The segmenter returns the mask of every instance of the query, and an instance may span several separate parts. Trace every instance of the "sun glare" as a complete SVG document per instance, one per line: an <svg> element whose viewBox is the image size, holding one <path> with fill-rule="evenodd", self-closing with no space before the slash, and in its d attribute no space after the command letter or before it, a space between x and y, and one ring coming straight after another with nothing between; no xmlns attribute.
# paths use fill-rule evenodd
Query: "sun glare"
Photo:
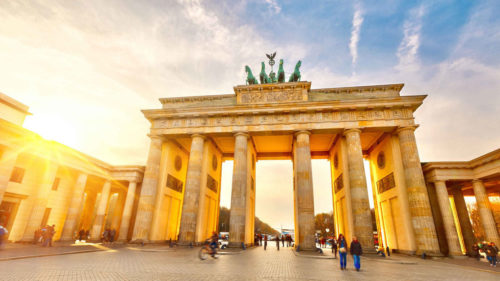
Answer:
<svg viewBox="0 0 500 281"><path fill-rule="evenodd" d="M35 132L47 140L53 140L74 148L78 145L77 133L74 127L62 118L56 115L43 115L45 116L28 117L25 122L25 128L29 129Z"/></svg>

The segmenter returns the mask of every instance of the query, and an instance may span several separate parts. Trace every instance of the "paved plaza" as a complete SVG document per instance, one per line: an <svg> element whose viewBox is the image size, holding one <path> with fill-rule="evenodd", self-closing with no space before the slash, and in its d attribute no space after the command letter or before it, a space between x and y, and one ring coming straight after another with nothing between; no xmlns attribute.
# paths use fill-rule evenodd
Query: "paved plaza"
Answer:
<svg viewBox="0 0 500 281"><path fill-rule="evenodd" d="M386 259L373 256L362 258L362 272L356 272L352 267L352 259L348 256L348 271L339 271L338 261L328 256L321 258L309 256L297 256L288 248L282 248L279 252L271 245L265 252L261 246L243 251L225 253L215 260L211 259L204 261L199 260L197 256L198 249L170 249L166 247L148 247L126 246L105 250L76 254L51 256L0 261L0 280L146 280L427 280L499 280L500 273L485 266L458 265L445 262L418 259L410 257L396 256Z"/></svg>

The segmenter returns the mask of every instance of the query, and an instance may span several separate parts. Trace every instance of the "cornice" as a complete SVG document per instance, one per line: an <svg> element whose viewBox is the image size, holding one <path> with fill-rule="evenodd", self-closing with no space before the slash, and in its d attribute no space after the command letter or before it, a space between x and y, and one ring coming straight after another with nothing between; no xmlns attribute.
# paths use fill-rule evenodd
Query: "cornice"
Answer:
<svg viewBox="0 0 500 281"><path fill-rule="evenodd" d="M367 109L410 108L413 112L422 104L427 95L418 95L414 96L409 96L387 97L375 99L371 98L363 99L307 102L297 102L273 104L251 104L213 107L197 107L166 109L155 109L141 110L147 119L152 120L163 118L179 118L209 116L220 116L256 114L266 113L271 114L285 112L308 112L329 111L356 110Z"/></svg>

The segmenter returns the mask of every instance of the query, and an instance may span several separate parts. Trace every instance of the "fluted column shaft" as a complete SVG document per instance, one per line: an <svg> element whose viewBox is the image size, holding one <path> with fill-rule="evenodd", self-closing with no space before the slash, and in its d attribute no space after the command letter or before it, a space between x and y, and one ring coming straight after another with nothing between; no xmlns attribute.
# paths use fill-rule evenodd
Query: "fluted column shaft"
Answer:
<svg viewBox="0 0 500 281"><path fill-rule="evenodd" d="M343 132L346 139L347 149L346 148L347 156L350 192L351 196L353 221L353 234L351 235L357 237L364 250L368 251L374 249L372 222L371 217L367 187L360 136L361 130L357 129L350 129Z"/></svg>
<svg viewBox="0 0 500 281"><path fill-rule="evenodd" d="M123 211L121 220L119 236L118 240L122 241L126 241L129 230L130 221L131 219L133 206L134 202L135 194L137 183L136 181L130 181L128 187L126 198Z"/></svg>
<svg viewBox="0 0 500 281"><path fill-rule="evenodd" d="M450 204L449 197L445 181L437 181L434 183L439 206L441 213L446 234L446 238L449 250L449 256L458 256L462 255L459 239Z"/></svg>
<svg viewBox="0 0 500 281"><path fill-rule="evenodd" d="M10 177L15 166L17 158L17 154L16 152L12 150L6 149L1 156L0 161L0 204L1 204L10 179Z"/></svg>
<svg viewBox="0 0 500 281"><path fill-rule="evenodd" d="M295 134L296 140L295 145L296 145L294 157L294 168L296 180L296 190L297 218L299 239L298 239L301 250L313 250L316 248L315 241L315 229L314 206L314 198L312 176L310 141L310 132L306 131L300 131Z"/></svg>
<svg viewBox="0 0 500 281"><path fill-rule="evenodd" d="M22 240L25 241L33 241L34 233L41 225L47 204L50 191L58 170L58 165L49 162L46 163L40 181L40 185L36 188L38 189L36 195L34 195L34 199L32 208L24 234ZM60 225L55 227L61 227ZM49 217L50 220L50 214Z"/></svg>
<svg viewBox="0 0 500 281"><path fill-rule="evenodd" d="M480 180L474 180L472 183L478 209L483 227L486 236L486 240L493 242L497 245L500 245L500 241L499 236L496 225L491 208L491 205L488 198L483 182Z"/></svg>
<svg viewBox="0 0 500 281"><path fill-rule="evenodd" d="M247 193L247 189L248 169L247 165L248 161L247 157L248 153L248 134L242 133L237 133L235 136L235 145L233 169L231 200L229 239L230 246L236 247L240 246L242 242L245 242L246 225Z"/></svg>
<svg viewBox="0 0 500 281"><path fill-rule="evenodd" d="M408 200L417 246L417 255L423 253L440 255L440 250L430 204L427 192L421 164L419 157L414 133L415 127L403 127L398 130L398 134L403 165L406 185L408 193Z"/></svg>
<svg viewBox="0 0 500 281"><path fill-rule="evenodd" d="M111 188L111 183L108 179L104 184L102 190L95 220L92 229L91 235L91 239L96 240L100 238L105 217Z"/></svg>
<svg viewBox="0 0 500 281"><path fill-rule="evenodd" d="M132 240L137 241L148 241L149 237L149 233L153 216L153 212L155 207L160 171L160 166L162 150L163 138L156 136L151 136L151 140L148 157L143 180L136 216Z"/></svg>
<svg viewBox="0 0 500 281"><path fill-rule="evenodd" d="M461 231L463 238L466 250L468 255L473 255L473 250L472 248L475 242L475 237L473 233L473 229L470 221L469 214L467 208L461 188L455 188L451 190L453 196L458 219L460 224Z"/></svg>
<svg viewBox="0 0 500 281"><path fill-rule="evenodd" d="M79 174L74 187L72 196L64 226L61 238L64 241L68 240L72 240L75 231L75 227L79 218L84 192L88 176L86 174L83 173Z"/></svg>
<svg viewBox="0 0 500 281"><path fill-rule="evenodd" d="M202 177L203 151L204 147L205 137L201 135L193 135L192 140L186 179L186 184L184 196L180 227L180 237L179 239L181 244L188 244L196 242L196 228L199 205L200 193Z"/></svg>

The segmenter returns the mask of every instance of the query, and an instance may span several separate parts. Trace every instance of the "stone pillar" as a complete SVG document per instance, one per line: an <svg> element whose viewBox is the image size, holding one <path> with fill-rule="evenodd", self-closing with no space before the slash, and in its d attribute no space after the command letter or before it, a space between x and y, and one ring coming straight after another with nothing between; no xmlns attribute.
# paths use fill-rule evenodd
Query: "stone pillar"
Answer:
<svg viewBox="0 0 500 281"><path fill-rule="evenodd" d="M102 190L95 220L92 228L91 237L92 240L99 240L101 235L102 229L103 226L108 204L111 187L111 182L107 179L103 186Z"/></svg>
<svg viewBox="0 0 500 281"><path fill-rule="evenodd" d="M76 225L80 215L81 206L83 199L84 192L87 180L88 174L80 173L77 179L74 187L72 196L64 226L61 238L62 241L68 241L73 239Z"/></svg>
<svg viewBox="0 0 500 281"><path fill-rule="evenodd" d="M126 199L122 215L118 241L127 241L127 234L128 236L130 222L133 208L135 193L137 182L135 181L130 181L129 184L127 192Z"/></svg>
<svg viewBox="0 0 500 281"><path fill-rule="evenodd" d="M452 212L450 204L449 197L445 181L436 181L435 186L438 202L441 213L446 234L446 238L450 256L462 256L459 239Z"/></svg>
<svg viewBox="0 0 500 281"><path fill-rule="evenodd" d="M201 135L196 134L192 136L192 141L188 165L182 211L181 218L179 239L179 243L185 245L194 244L196 237L196 228L199 205L201 183L202 179L203 154L205 137Z"/></svg>
<svg viewBox="0 0 500 281"><path fill-rule="evenodd" d="M1 204L10 179L10 177L15 166L17 158L17 153L14 151L7 148L3 153L1 156L0 161L0 204Z"/></svg>
<svg viewBox="0 0 500 281"><path fill-rule="evenodd" d="M313 190L312 173L311 160L310 141L309 137L311 133L308 131L300 131L295 134L296 139L294 151L294 166L296 187L295 190L297 202L296 202L298 230L299 237L298 242L301 250L316 250L315 237L314 197Z"/></svg>
<svg viewBox="0 0 500 281"><path fill-rule="evenodd" d="M247 196L248 169L247 165L248 161L247 157L248 153L248 139L249 135L245 133L235 133L235 140L234 159L232 185L229 233L229 246L234 247L240 247L241 243L245 242L247 201L246 194Z"/></svg>
<svg viewBox="0 0 500 281"><path fill-rule="evenodd" d="M466 250L468 255L474 254L472 248L475 243L475 237L473 233L473 230L468 211L464 198L461 188L453 188L452 193L459 222Z"/></svg>
<svg viewBox="0 0 500 281"><path fill-rule="evenodd" d="M417 255L423 253L435 255L441 255L435 227L422 169L418 153L414 131L416 126L410 127L402 127L397 130L400 144L401 155L403 164L406 186L408 193L408 199L417 246Z"/></svg>
<svg viewBox="0 0 500 281"><path fill-rule="evenodd" d="M482 225L486 236L486 240L493 242L497 245L500 245L500 240L495 221L492 212L490 203L483 182L477 179L472 182L474 192L476 199L477 207L479 212Z"/></svg>
<svg viewBox="0 0 500 281"><path fill-rule="evenodd" d="M41 225L47 204L50 191L58 170L58 165L54 164L50 162L44 162L45 166L40 180L40 185L36 188L38 189L34 197L32 209L23 235L22 241L33 241L34 233ZM50 220L50 214L49 217Z"/></svg>
<svg viewBox="0 0 500 281"><path fill-rule="evenodd" d="M136 216L134 230L132 240L146 242L149 238L149 234L156 200L159 178L163 139L158 136L150 136L151 140L148 157L143 180Z"/></svg>
<svg viewBox="0 0 500 281"><path fill-rule="evenodd" d="M344 132L347 146L346 153L347 151L348 172L351 198L353 221L353 229L352 236L356 236L362 246L364 251L369 252L374 251L374 247L372 223L367 187L360 136L361 130L357 129L349 129Z"/></svg>

